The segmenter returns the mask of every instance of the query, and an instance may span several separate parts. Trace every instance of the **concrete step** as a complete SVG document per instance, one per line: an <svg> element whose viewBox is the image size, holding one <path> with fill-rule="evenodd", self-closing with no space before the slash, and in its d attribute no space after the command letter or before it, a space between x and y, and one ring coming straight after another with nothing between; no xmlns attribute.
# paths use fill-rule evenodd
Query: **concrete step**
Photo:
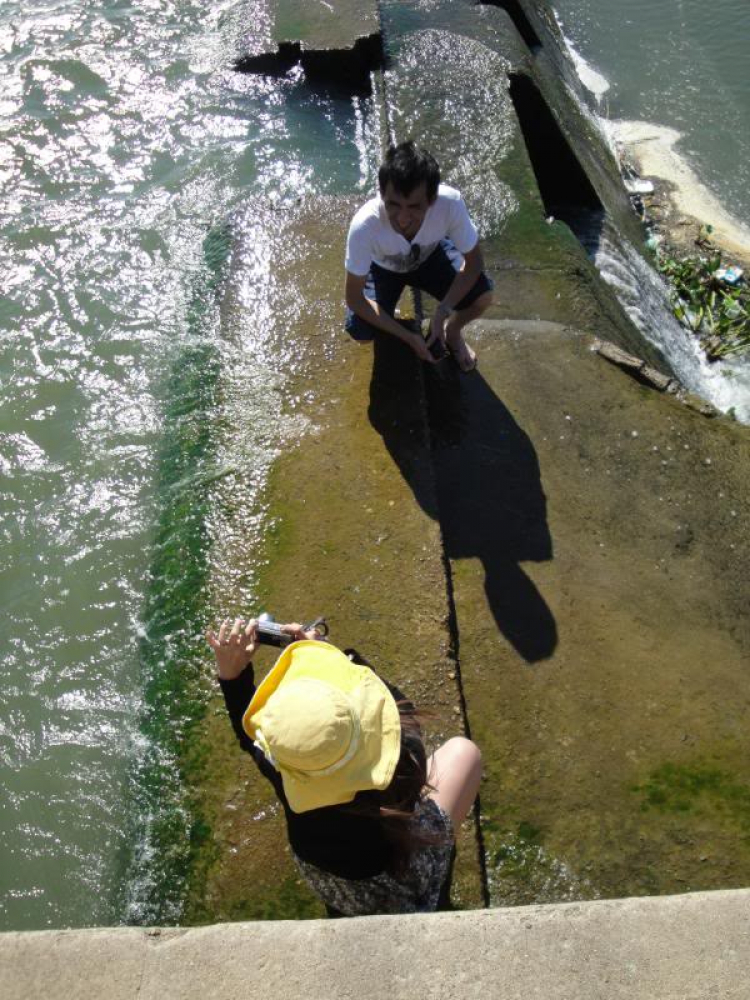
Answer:
<svg viewBox="0 0 750 1000"><path fill-rule="evenodd" d="M256 10L253 25L245 32L234 67L244 72L284 76L294 65L301 64L309 83L332 83L366 93L370 92L370 72L383 64L384 59L377 0L340 0L300 3L295 0L268 0L263 11Z"/></svg>

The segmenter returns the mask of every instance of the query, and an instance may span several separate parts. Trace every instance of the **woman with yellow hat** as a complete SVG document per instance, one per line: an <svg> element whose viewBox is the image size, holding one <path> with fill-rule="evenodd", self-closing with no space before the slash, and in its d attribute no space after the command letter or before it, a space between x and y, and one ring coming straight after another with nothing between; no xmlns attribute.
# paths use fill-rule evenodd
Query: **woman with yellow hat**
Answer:
<svg viewBox="0 0 750 1000"><path fill-rule="evenodd" d="M427 911L436 909L449 879L454 846L454 828L466 817L478 792L482 762L476 745L461 737L450 739L428 759L413 705L395 688L387 684L353 651L343 652L295 623L282 628L293 637L261 684L256 688L251 658L257 648L257 621L224 621L217 634L209 630L207 640L215 654L218 677L232 723L242 748L251 754L262 773L271 781L285 810L290 847L302 874L330 911L345 915Z"/></svg>

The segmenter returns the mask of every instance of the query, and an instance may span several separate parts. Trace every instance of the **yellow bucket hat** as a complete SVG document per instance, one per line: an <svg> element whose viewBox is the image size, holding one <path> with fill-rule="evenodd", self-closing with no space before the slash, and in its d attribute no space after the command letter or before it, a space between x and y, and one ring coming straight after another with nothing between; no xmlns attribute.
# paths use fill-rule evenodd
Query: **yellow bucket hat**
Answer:
<svg viewBox="0 0 750 1000"><path fill-rule="evenodd" d="M386 789L392 780L401 751L401 728L398 707L387 686L370 668L355 664L342 652L327 642L302 639L287 646L259 687L243 716L242 724L245 731L280 773L290 808L296 813L352 801L357 792L369 789Z"/></svg>

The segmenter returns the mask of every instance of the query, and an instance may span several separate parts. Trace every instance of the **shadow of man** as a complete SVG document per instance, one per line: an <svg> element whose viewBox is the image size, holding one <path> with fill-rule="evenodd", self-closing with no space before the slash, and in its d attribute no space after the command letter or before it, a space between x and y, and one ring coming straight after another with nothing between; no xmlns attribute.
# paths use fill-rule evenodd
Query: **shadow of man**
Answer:
<svg viewBox="0 0 750 1000"><path fill-rule="evenodd" d="M426 418L419 386L419 361L400 341L386 335L375 338L368 416L424 511L440 523L447 559L479 558L484 568L487 602L499 630L528 664L549 658L557 645L557 624L542 595L520 566L521 561L548 561L554 557L538 460L532 442L477 370L464 377L449 360L425 368Z"/></svg>

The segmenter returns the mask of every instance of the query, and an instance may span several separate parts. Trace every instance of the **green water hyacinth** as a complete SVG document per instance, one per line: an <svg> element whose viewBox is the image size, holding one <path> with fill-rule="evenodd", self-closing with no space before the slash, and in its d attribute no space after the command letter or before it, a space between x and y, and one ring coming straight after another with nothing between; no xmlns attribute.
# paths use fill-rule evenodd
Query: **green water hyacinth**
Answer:
<svg viewBox="0 0 750 1000"><path fill-rule="evenodd" d="M661 274L667 278L671 287L671 303L674 314L681 324L698 336L709 361L750 351L750 290L744 281L737 285L730 285L719 276L724 264L721 252L712 248L707 238L712 231L711 227L703 227L695 244L711 250L710 255L682 258L663 256L657 252L656 265Z"/></svg>

